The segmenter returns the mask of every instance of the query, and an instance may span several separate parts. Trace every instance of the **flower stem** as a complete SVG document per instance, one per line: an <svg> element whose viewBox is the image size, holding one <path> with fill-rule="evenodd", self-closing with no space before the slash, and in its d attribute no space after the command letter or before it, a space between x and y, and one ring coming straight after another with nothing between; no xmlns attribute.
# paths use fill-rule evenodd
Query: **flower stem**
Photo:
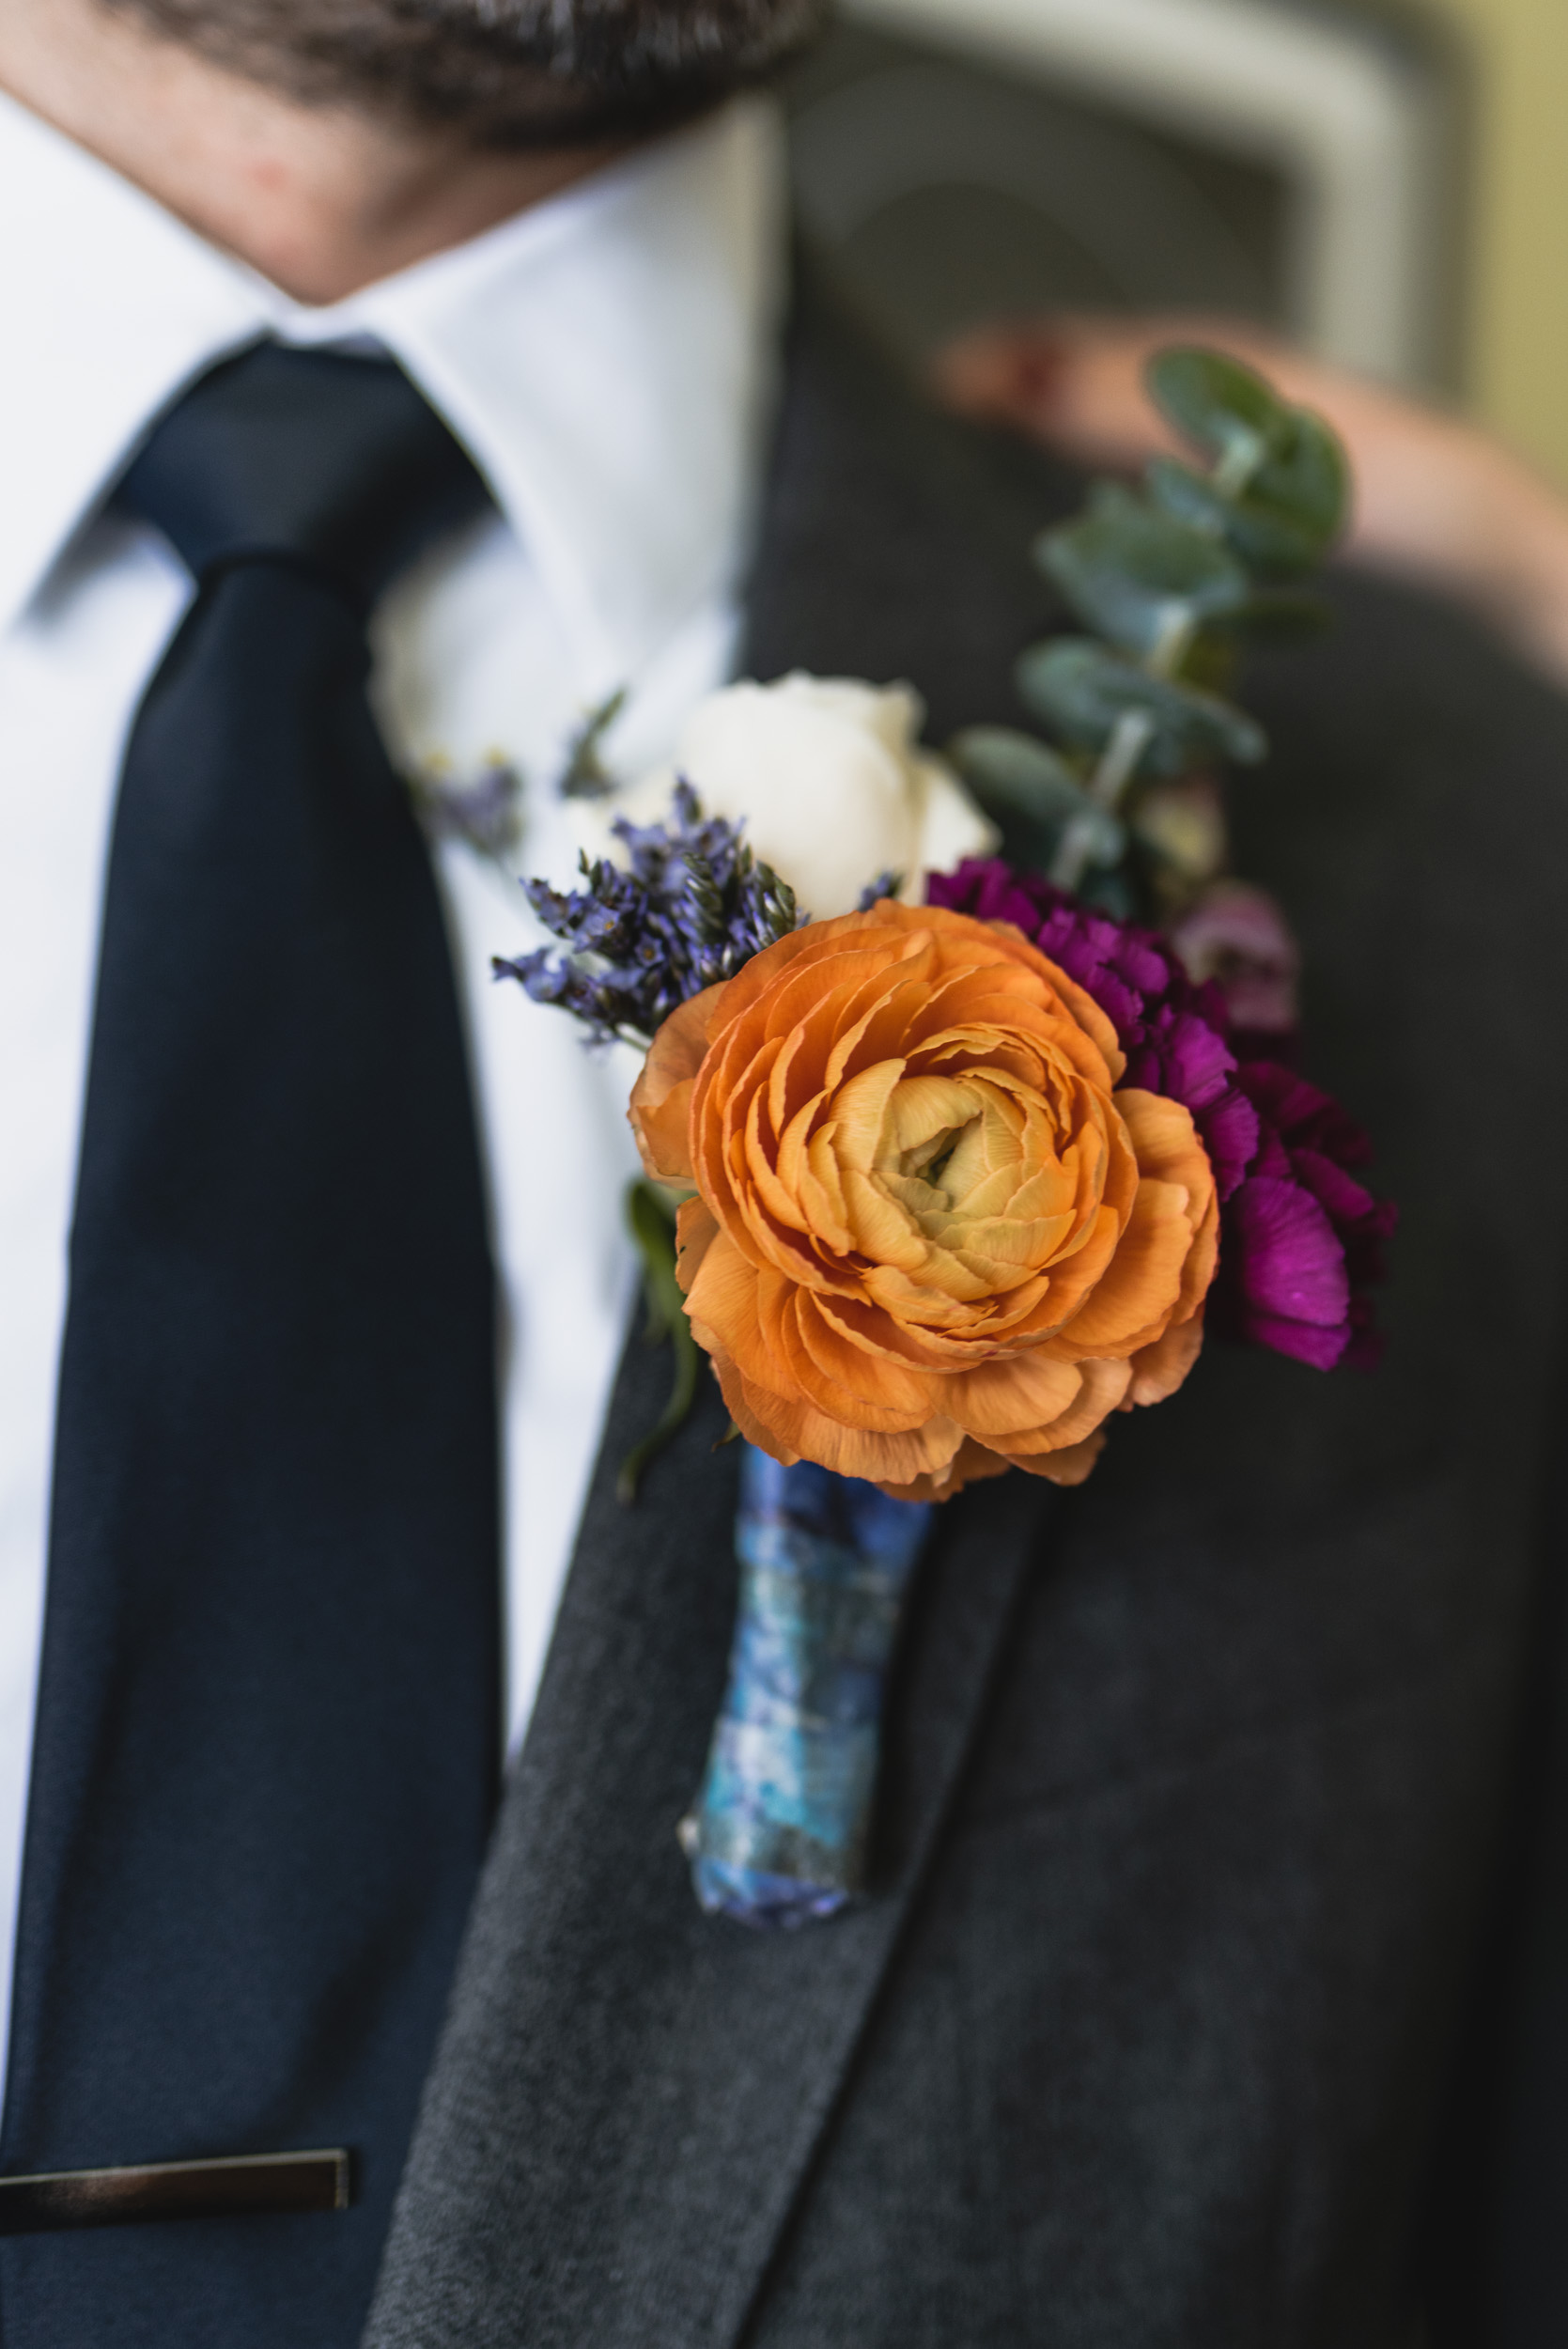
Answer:
<svg viewBox="0 0 1568 2349"><path fill-rule="evenodd" d="M742 1588L726 1694L715 1729L702 1788L679 1832L702 1906L755 1927L788 1928L835 1914L864 1890L886 1680L915 1567L933 1513L929 1506L890 1499L876 1488L801 1461L786 1469L748 1445L743 1455L736 1538Z"/></svg>
<svg viewBox="0 0 1568 2349"><path fill-rule="evenodd" d="M675 1359L670 1397L658 1423L634 1447L622 1463L617 1479L617 1497L627 1506L634 1501L643 1472L685 1422L695 1397L701 1355L687 1317L675 1272L675 1205L661 1188L639 1177L629 1186L626 1200L627 1222L642 1258L647 1339L652 1344L668 1337Z"/></svg>
<svg viewBox="0 0 1568 2349"><path fill-rule="evenodd" d="M1094 809L1115 814L1155 730L1154 720L1142 711L1126 709L1117 721L1088 787L1088 797ZM1062 832L1048 876L1057 887L1077 892L1101 830L1093 814L1088 811L1071 817Z"/></svg>
<svg viewBox="0 0 1568 2349"><path fill-rule="evenodd" d="M1243 495L1266 459L1269 450L1264 439L1250 431L1236 431L1209 475L1212 487L1223 497L1234 501Z"/></svg>

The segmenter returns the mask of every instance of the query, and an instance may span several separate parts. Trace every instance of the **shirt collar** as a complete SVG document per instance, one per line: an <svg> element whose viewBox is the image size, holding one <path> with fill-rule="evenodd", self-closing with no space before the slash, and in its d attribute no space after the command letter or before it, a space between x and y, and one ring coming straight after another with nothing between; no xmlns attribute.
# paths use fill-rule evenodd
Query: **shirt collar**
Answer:
<svg viewBox="0 0 1568 2349"><path fill-rule="evenodd" d="M777 115L768 101L739 100L705 123L655 144L463 246L435 257L328 308L299 306L11 101L0 96L0 213L10 228L0 254L0 308L16 359L0 378L0 629L24 609L155 416L214 360L268 332L304 342L377 340L401 361L469 448L533 559L594 691L626 678L699 603L736 585L770 387L783 278L783 172Z"/></svg>

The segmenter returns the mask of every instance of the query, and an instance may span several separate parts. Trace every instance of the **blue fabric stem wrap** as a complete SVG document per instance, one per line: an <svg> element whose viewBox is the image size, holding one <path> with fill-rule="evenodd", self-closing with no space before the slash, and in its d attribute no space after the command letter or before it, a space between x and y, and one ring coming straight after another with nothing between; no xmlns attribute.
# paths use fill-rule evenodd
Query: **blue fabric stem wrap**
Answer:
<svg viewBox="0 0 1568 2349"><path fill-rule="evenodd" d="M890 1499L872 1486L803 1463L786 1469L747 1445L736 1524L741 1591L726 1694L715 1728L703 1785L680 1833L702 1907L758 1927L788 1928L835 1914L863 1890L887 1678L907 1596L933 1512L929 1506Z"/></svg>

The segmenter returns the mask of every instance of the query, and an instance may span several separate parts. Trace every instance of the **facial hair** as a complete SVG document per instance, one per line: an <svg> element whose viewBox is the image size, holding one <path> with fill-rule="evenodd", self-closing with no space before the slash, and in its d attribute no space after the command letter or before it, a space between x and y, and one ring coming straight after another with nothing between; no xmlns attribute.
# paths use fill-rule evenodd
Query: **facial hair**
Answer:
<svg viewBox="0 0 1568 2349"><path fill-rule="evenodd" d="M698 114L729 93L762 80L809 44L824 24L831 0L104 0L102 4L241 76L307 104L341 104L427 127L451 130L473 145L501 149L567 145L653 130Z"/></svg>

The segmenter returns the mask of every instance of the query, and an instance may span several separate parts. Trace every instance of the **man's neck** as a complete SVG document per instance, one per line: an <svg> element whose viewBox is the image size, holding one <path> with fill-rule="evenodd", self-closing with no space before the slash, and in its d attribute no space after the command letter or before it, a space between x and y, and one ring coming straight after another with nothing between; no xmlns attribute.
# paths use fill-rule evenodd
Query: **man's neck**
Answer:
<svg viewBox="0 0 1568 2349"><path fill-rule="evenodd" d="M342 109L303 106L228 73L91 0L0 0L0 87L138 186L213 243L232 253L300 302L327 304L427 257L462 242L561 190L611 158L612 147L493 154Z"/></svg>

